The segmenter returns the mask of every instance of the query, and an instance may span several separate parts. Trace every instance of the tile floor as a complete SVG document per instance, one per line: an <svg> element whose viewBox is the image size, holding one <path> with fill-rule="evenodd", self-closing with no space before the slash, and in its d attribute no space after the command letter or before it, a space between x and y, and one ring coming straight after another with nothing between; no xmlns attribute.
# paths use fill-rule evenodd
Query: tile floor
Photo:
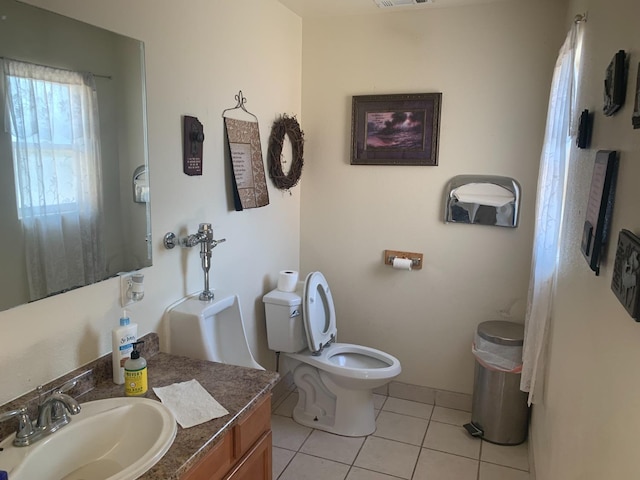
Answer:
<svg viewBox="0 0 640 480"><path fill-rule="evenodd" d="M355 438L338 436L299 425L292 420L291 413L297 401L297 392L293 391L274 402L272 413L273 447L273 480L523 480L529 480L528 444L509 447L499 446L470 437L461 426L470 420L470 413L463 411L374 394L377 418L377 431L368 437Z"/></svg>

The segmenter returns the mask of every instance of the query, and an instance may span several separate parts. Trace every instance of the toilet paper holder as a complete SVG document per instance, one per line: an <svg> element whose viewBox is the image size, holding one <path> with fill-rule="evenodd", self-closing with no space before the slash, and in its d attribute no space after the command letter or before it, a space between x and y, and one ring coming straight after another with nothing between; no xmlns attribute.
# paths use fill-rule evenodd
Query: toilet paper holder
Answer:
<svg viewBox="0 0 640 480"><path fill-rule="evenodd" d="M401 251L389 250L384 250L384 262L386 265L393 266L393 262L395 258L411 259L412 263L412 269L417 270L422 268L423 258L423 253L417 253Z"/></svg>

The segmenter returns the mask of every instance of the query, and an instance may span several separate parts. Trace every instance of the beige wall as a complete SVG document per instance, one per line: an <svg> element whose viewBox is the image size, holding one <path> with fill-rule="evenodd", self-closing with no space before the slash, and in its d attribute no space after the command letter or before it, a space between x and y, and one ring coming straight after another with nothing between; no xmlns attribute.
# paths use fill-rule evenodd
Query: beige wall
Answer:
<svg viewBox="0 0 640 480"><path fill-rule="evenodd" d="M640 235L638 208L640 204L640 131L632 130L631 121L640 48L637 21L640 16L640 2L625 0L573 0L565 28L576 13L588 11L588 20L584 27L584 47L577 111L587 108L595 113L593 141L590 150L573 150L569 170L570 188L568 192L558 286L551 332L547 390L543 405L533 408L533 440L538 480L589 480L638 478L640 469L635 428L640 422L638 370L640 363L640 327L624 310L610 288L618 232L624 228ZM610 239L599 277L590 271L580 252L580 243L595 154L601 148L620 151L620 165ZM614 117L605 117L602 113L604 71L613 56L621 48L629 53L629 72L626 104Z"/></svg>
<svg viewBox="0 0 640 480"><path fill-rule="evenodd" d="M265 367L274 367L273 354L267 350L261 294L274 287L279 269L299 267L299 187L286 196L270 185L270 206L242 212L228 211L228 169L223 160L222 110L235 105L234 95L241 89L248 100L247 108L258 116L264 155L272 121L282 113L301 115L301 20L275 0L194 0L187 9L182 2L151 0L134 1L32 0L33 4L145 41L151 179L154 266L145 270L146 297L130 309L132 320L138 322L141 334L162 330L163 309L186 294L202 289L203 278L198 252L167 251L160 245L165 232L195 231L200 222L212 222L216 238L228 239L214 251L212 262L212 287L239 293L252 352ZM0 313L0 404L111 351L110 334L120 315L118 278ZM188 177L182 173L181 115L196 115L205 126L204 176Z"/></svg>
<svg viewBox="0 0 640 480"><path fill-rule="evenodd" d="M417 10L355 17L307 19L303 20L303 108L306 134L304 184L302 196L301 267L303 271L322 270L331 285L338 317L339 340L377 347L400 358L403 370L400 381L464 393L472 392L474 360L470 350L475 327L482 321L500 319L523 322L529 275L535 190L549 87L556 54L563 38L564 2L536 2L501 2L474 7ZM439 167L350 166L351 96L359 94L443 92ZM491 174L515 177L522 186L522 215L518 229L442 223L444 187L451 177L461 174ZM410 272L396 271L382 264L384 249L424 252L424 269Z"/></svg>

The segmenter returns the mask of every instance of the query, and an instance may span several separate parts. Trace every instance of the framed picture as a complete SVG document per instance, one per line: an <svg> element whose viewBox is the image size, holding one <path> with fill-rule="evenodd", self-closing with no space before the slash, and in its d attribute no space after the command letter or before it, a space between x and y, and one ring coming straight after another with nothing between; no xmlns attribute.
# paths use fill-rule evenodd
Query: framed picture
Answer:
<svg viewBox="0 0 640 480"><path fill-rule="evenodd" d="M627 77L626 54L624 50L619 50L614 56L607 68L604 83L604 104L603 111L606 116L612 116L624 105L627 82Z"/></svg>
<svg viewBox="0 0 640 480"><path fill-rule="evenodd" d="M401 94L353 96L352 105L352 138L351 165L401 165L434 166L438 165L438 146L440 115L442 93L422 93L420 94Z"/></svg>
<svg viewBox="0 0 640 480"><path fill-rule="evenodd" d="M632 124L634 129L640 128L640 62L638 68L636 82L635 98L634 109L632 116Z"/></svg>

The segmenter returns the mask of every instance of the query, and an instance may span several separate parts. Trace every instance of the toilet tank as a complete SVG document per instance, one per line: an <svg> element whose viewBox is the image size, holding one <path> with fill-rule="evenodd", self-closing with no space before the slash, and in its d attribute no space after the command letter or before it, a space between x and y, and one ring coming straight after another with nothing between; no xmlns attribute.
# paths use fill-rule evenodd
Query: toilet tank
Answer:
<svg viewBox="0 0 640 480"><path fill-rule="evenodd" d="M291 292L286 292L274 290L264 295L263 300L265 307L266 326L268 341L268 345L270 349L277 352L294 353L304 350L307 346L307 342L302 313L302 304L301 291Z"/></svg>

